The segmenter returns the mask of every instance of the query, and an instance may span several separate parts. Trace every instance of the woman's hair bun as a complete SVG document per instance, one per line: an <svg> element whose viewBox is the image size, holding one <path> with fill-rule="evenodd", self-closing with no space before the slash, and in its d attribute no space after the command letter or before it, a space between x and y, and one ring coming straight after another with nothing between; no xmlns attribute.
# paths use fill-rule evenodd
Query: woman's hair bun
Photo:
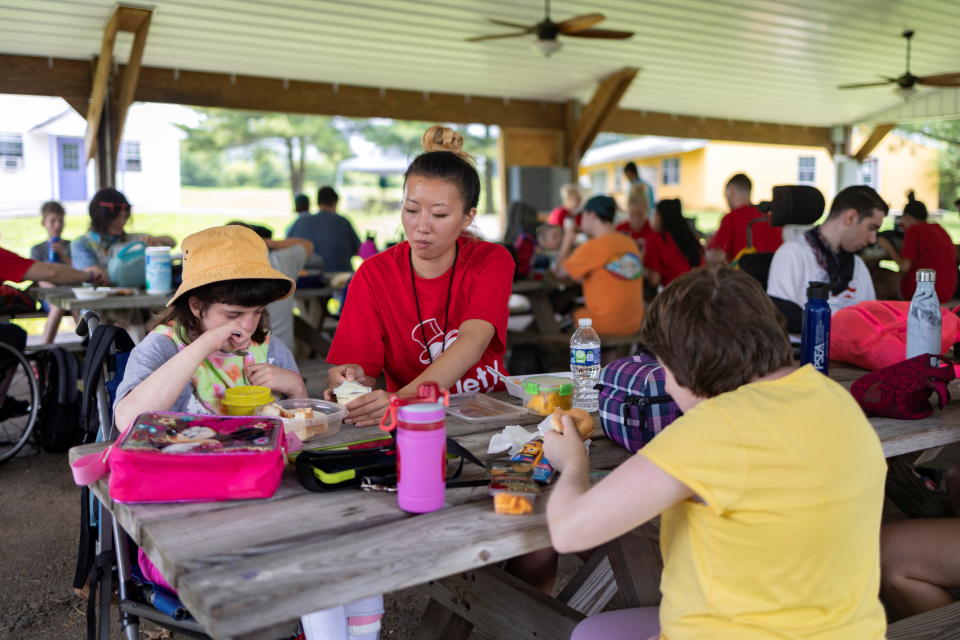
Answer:
<svg viewBox="0 0 960 640"><path fill-rule="evenodd" d="M912 190L907 193L908 202L914 202L916 201L915 192Z"/></svg>
<svg viewBox="0 0 960 640"><path fill-rule="evenodd" d="M458 132L448 127L441 125L433 125L424 134L421 141L424 152L434 152L443 151L450 152L467 161L472 161L472 157L462 150L464 140L462 135Z"/></svg>

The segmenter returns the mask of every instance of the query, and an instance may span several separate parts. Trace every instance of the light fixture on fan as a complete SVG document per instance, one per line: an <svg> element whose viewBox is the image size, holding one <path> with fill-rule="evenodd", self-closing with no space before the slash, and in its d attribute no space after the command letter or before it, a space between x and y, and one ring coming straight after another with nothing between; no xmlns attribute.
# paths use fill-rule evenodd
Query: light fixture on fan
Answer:
<svg viewBox="0 0 960 640"><path fill-rule="evenodd" d="M555 38L553 39L538 39L533 41L532 48L547 58L561 49L563 45Z"/></svg>
<svg viewBox="0 0 960 640"><path fill-rule="evenodd" d="M918 93L918 89L914 85L904 86L899 86L899 85L894 88L893 93L904 100L904 101L908 101L912 98Z"/></svg>

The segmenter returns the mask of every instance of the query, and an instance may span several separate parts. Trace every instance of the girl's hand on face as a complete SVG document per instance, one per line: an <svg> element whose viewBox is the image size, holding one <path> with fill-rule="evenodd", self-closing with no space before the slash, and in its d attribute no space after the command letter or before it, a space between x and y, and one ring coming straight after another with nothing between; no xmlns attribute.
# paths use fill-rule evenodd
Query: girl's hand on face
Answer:
<svg viewBox="0 0 960 640"><path fill-rule="evenodd" d="M381 419L389 404L390 394L383 390L378 389L357 398L350 402L346 407L347 413L343 421L359 427L374 426L379 425Z"/></svg>
<svg viewBox="0 0 960 640"><path fill-rule="evenodd" d="M208 354L218 351L233 351L245 348L249 346L251 334L244 329L239 319L236 319L206 331L201 335L198 341L202 341L208 350Z"/></svg>
<svg viewBox="0 0 960 640"><path fill-rule="evenodd" d="M324 399L330 401L334 401L333 390L345 381L354 381L358 383L372 388L376 383L374 379L366 375L362 367L356 364L346 364L332 367L328 372L327 388L324 392Z"/></svg>
<svg viewBox="0 0 960 640"><path fill-rule="evenodd" d="M297 373L291 370L264 363L259 363L245 366L245 374L249 384L263 386L292 398L304 398L308 396L302 377Z"/></svg>
<svg viewBox="0 0 960 640"><path fill-rule="evenodd" d="M555 469L562 472L564 468L579 460L588 463L588 456L581 437L578 430L569 416L563 416L561 419L565 429L562 434L552 429L544 435L543 449L544 455Z"/></svg>

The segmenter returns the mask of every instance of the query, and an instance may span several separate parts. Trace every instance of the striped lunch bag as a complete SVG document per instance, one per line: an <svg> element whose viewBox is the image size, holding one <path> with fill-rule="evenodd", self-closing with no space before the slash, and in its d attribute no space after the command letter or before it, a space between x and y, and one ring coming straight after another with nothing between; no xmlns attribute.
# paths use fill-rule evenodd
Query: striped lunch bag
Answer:
<svg viewBox="0 0 960 640"><path fill-rule="evenodd" d="M642 351L636 355L616 360L603 369L600 382L597 386L599 393L599 410L602 428L610 439L632 452L641 448L665 427L679 417L681 412L671 397L665 392L665 377L663 368L651 354Z"/></svg>

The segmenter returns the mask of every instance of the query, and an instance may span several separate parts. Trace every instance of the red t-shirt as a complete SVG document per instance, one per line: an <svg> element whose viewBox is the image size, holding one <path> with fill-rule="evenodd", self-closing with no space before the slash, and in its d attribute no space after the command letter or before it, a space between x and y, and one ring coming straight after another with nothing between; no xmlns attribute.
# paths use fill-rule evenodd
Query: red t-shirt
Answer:
<svg viewBox="0 0 960 640"><path fill-rule="evenodd" d="M430 280L416 275L416 292L420 307L419 320L411 280L410 248L408 242L403 242L364 261L351 281L342 315L327 360L334 364L359 364L371 378L384 374L388 391L397 391L421 374L430 364L427 348L438 358L444 342L448 348L457 338L460 325L470 319L486 320L494 326L495 334L481 357L450 390L460 392L504 390L502 383L484 368L488 365L506 374L503 362L509 313L508 304L515 265L507 249L497 244L461 237L449 305L449 318L446 322L446 337L442 333L448 307L447 293L450 281L450 271Z"/></svg>
<svg viewBox="0 0 960 640"><path fill-rule="evenodd" d="M636 231L630 226L629 221L625 221L615 226L616 230L628 235L636 241L641 251L646 252L649 239L657 234L652 228L648 220L645 220L643 225L640 231Z"/></svg>
<svg viewBox="0 0 960 640"><path fill-rule="evenodd" d="M933 269L936 273L935 289L941 304L951 300L956 289L958 275L956 261L956 250L951 238L941 226L935 223L919 222L909 227L905 232L903 247L901 254L903 258L911 260L911 267L903 276L900 282L900 288L903 299L910 300L915 292L916 284L916 273L918 269Z"/></svg>
<svg viewBox="0 0 960 640"><path fill-rule="evenodd" d="M23 282L27 270L34 264L33 260L25 258L5 249L0 248L0 282L4 281Z"/></svg>
<svg viewBox="0 0 960 640"><path fill-rule="evenodd" d="M661 285L666 286L678 277L691 270L691 266L670 233L654 233L648 237L644 260L645 268L658 272L661 276Z"/></svg>
<svg viewBox="0 0 960 640"><path fill-rule="evenodd" d="M747 246L747 230L749 221L763 215L754 205L747 205L733 210L724 216L717 231L708 244L708 249L722 249L725 253L728 261L732 261L740 251ZM753 246L759 253L771 253L776 251L782 243L782 229L770 226L768 221L756 222L752 227L752 234Z"/></svg>

